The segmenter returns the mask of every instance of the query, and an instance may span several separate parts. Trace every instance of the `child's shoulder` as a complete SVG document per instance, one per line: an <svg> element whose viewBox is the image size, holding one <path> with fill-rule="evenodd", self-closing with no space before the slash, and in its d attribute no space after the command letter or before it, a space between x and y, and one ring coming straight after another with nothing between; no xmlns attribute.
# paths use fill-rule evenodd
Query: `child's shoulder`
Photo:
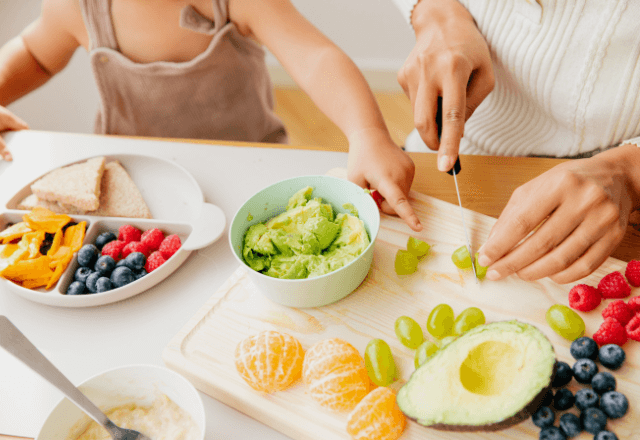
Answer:
<svg viewBox="0 0 640 440"><path fill-rule="evenodd" d="M80 44L85 45L85 42L88 43L88 38L85 24L82 15L82 11L80 3L81 0L42 0L42 10L41 12L42 18L58 28L63 29L73 36Z"/></svg>

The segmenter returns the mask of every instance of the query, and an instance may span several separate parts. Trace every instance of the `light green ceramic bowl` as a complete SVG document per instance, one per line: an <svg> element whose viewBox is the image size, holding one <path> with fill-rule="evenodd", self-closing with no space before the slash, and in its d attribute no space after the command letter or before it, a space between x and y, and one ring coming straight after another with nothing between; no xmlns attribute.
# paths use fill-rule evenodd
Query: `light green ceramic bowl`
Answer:
<svg viewBox="0 0 640 440"><path fill-rule="evenodd" d="M346 180L329 176L313 175L293 178L281 181L262 190L246 201L236 213L230 226L229 237L232 250L238 261L245 267L252 282L269 298L276 303L293 307L317 307L329 304L344 298L356 289L366 277L372 263L374 243L380 227L380 215L376 204L372 197L356 184ZM365 226L370 239L370 244L361 255L340 269L318 277L294 280L273 278L251 269L242 258L243 237L251 225L264 222L285 211L289 198L301 189L308 186L315 188L311 197L321 197L325 203L331 204L336 213L349 212L341 206L346 203L353 204Z"/></svg>

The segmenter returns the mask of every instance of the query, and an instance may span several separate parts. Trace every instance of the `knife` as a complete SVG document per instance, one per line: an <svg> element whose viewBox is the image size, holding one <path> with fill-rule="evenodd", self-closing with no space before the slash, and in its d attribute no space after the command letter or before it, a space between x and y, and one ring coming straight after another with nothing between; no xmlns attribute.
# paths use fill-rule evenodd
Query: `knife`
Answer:
<svg viewBox="0 0 640 440"><path fill-rule="evenodd" d="M461 170L460 158L458 156L453 168L447 172L449 174L453 176L457 194L462 222L466 240L468 250L470 255L473 273L476 283L479 284L475 266L474 258L464 217L464 212L462 208L460 193L457 180L457 176ZM438 97L438 106L436 116L436 121L438 133L438 138L440 139L442 131L442 98Z"/></svg>

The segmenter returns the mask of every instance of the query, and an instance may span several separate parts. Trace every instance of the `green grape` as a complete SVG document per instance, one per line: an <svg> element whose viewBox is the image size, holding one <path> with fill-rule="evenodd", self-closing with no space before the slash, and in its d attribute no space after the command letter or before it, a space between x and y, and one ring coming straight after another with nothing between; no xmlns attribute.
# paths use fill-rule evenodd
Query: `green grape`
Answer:
<svg viewBox="0 0 640 440"><path fill-rule="evenodd" d="M462 246L454 251L451 258L453 262L458 268L463 269L467 269L472 267L472 263L470 254L467 246Z"/></svg>
<svg viewBox="0 0 640 440"><path fill-rule="evenodd" d="M410 252L405 250L400 249L397 252L395 260L395 268L396 274L401 275L407 275L412 273L416 271L418 263L417 257Z"/></svg>
<svg viewBox="0 0 640 440"><path fill-rule="evenodd" d="M440 345L440 349L444 348L444 347L452 342L456 339L457 339L457 336L447 336L439 341Z"/></svg>
<svg viewBox="0 0 640 440"><path fill-rule="evenodd" d="M373 339L366 345L364 356L365 364L368 375L372 382L379 386L387 386L395 380L396 374L396 367L390 347L383 339Z"/></svg>
<svg viewBox="0 0 640 440"><path fill-rule="evenodd" d="M400 342L408 348L415 349L423 342L424 338L422 330L419 324L413 319L407 316L400 316L395 323L395 332Z"/></svg>
<svg viewBox="0 0 640 440"><path fill-rule="evenodd" d="M427 320L427 331L433 336L437 338L442 338L451 335L454 322L454 313L452 308L446 304L440 304L432 310Z"/></svg>
<svg viewBox="0 0 640 440"><path fill-rule="evenodd" d="M407 243L407 250L411 253L417 257L421 257L425 255L429 252L431 246L427 243L419 239L410 236Z"/></svg>
<svg viewBox="0 0 640 440"><path fill-rule="evenodd" d="M461 312L456 318L454 322L453 330L453 334L458 336L471 329L480 325L482 325L486 322L484 314L479 308L475 307L469 307Z"/></svg>
<svg viewBox="0 0 640 440"><path fill-rule="evenodd" d="M585 329L585 324L582 318L573 310L567 306L559 304L552 305L546 313L546 320L550 327L558 334L568 340L574 340L584 335Z"/></svg>
<svg viewBox="0 0 640 440"><path fill-rule="evenodd" d="M414 362L415 368L417 368L425 362L434 354L438 351L439 348L438 345L430 341L426 340L416 349L415 353Z"/></svg>
<svg viewBox="0 0 640 440"><path fill-rule="evenodd" d="M478 261L479 253L475 253L475 256L474 261L475 265L476 275L479 280L483 279L486 275L488 267L479 265Z"/></svg>

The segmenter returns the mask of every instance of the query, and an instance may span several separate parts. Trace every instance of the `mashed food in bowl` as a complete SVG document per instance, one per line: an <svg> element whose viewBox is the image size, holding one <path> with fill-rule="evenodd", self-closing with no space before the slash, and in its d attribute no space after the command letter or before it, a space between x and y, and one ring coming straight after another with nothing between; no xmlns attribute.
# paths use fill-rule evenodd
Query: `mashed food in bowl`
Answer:
<svg viewBox="0 0 640 440"><path fill-rule="evenodd" d="M359 256L369 246L370 240L363 222L358 217L354 207L347 208L353 213L340 213L336 215L331 205L323 202L320 198L311 198L313 187L305 187L290 198L285 212L263 223L252 225L245 234L242 253L244 260L250 268L272 277L291 279L299 279L319 276L341 268Z"/></svg>
<svg viewBox="0 0 640 440"><path fill-rule="evenodd" d="M165 395L162 394L156 398L150 406L139 406L136 402L115 407L105 412L111 421L120 427L139 431L154 440L197 440L201 438L198 427L188 413L182 409ZM112 438L105 429L94 421L93 420L76 440L111 440Z"/></svg>

